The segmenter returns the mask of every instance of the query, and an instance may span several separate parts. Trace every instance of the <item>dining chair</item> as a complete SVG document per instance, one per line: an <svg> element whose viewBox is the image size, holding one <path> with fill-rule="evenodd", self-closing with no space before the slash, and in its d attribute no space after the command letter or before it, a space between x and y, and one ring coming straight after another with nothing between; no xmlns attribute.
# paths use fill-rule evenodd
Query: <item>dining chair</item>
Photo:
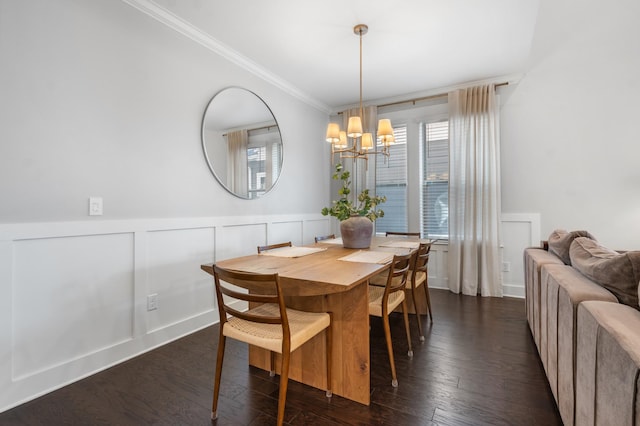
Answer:
<svg viewBox="0 0 640 426"><path fill-rule="evenodd" d="M387 231L385 234L385 236L399 236L416 237L420 237L420 232L397 232Z"/></svg>
<svg viewBox="0 0 640 426"><path fill-rule="evenodd" d="M275 244L260 246L257 247L257 251L259 255L261 252L273 249L285 247L291 247L292 245L291 240L287 242L279 243Z"/></svg>
<svg viewBox="0 0 640 426"><path fill-rule="evenodd" d="M219 336L213 398L211 419L215 420L218 414L217 407L220 388L226 338L232 338L270 351L271 356L270 375L275 375L275 353L282 354L278 403L277 424L282 425L284 417L290 360L291 353L325 329L326 347L327 398L332 396L331 386L332 322L330 313L313 313L286 308L278 274L257 274L240 272L224 269L214 265L214 281L220 317ZM227 286L227 284L241 284L246 287L248 283L260 293L241 293ZM233 307L238 300L250 303L250 310L240 311Z"/></svg>
<svg viewBox="0 0 640 426"><path fill-rule="evenodd" d="M429 255L433 241L429 243L420 243L418 254L415 259L415 263L410 269L410 273L408 281L407 288L411 290L413 303L420 336L419 339L421 342L425 341L420 315L417 304L417 298L416 289L422 285L424 289L428 312L428 316L433 323L433 318L428 285L428 267ZM386 236L401 236L420 237L420 232L386 232ZM383 280L379 277L375 277L371 280L371 284L382 285Z"/></svg>
<svg viewBox="0 0 640 426"><path fill-rule="evenodd" d="M433 316L431 307L428 283L428 267L429 255L432 243L420 243L417 254L414 259L407 285L411 290L418 327L420 335L419 339L422 343L425 341L417 300L417 294L416 289L421 286L424 288L425 295L428 311L428 316L433 323Z"/></svg>
<svg viewBox="0 0 640 426"><path fill-rule="evenodd" d="M382 273L377 275L370 279L370 284L381 286L384 286L386 283L387 275L386 273ZM386 231L384 236L397 236L416 237L420 237L420 232L402 232Z"/></svg>
<svg viewBox="0 0 640 426"><path fill-rule="evenodd" d="M315 238L315 243L317 243L324 240L335 239L335 234L329 234L331 235L317 236Z"/></svg>
<svg viewBox="0 0 640 426"><path fill-rule="evenodd" d="M416 252L411 254L401 255L394 255L394 257L387 276L387 281L384 287L372 285L368 285L369 303L369 315L381 317L383 326L392 375L392 387L398 386L389 321L389 315L397 306L402 305L406 334L408 345L408 357L413 357L409 325L404 290L407 284L408 272Z"/></svg>

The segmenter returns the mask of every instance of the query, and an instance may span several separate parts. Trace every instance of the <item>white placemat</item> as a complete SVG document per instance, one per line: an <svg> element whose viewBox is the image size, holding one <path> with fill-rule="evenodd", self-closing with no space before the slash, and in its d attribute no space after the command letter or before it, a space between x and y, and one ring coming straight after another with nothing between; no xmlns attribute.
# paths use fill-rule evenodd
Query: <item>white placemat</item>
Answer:
<svg viewBox="0 0 640 426"><path fill-rule="evenodd" d="M343 244L342 238L334 238L332 239L328 239L319 241L318 243L325 244Z"/></svg>
<svg viewBox="0 0 640 426"><path fill-rule="evenodd" d="M370 263L385 264L393 260L394 254L389 252L374 251L368 250L363 251L359 251L343 257L338 259L340 260L353 262Z"/></svg>
<svg viewBox="0 0 640 426"><path fill-rule="evenodd" d="M285 247L264 251L259 254L267 256L284 257L293 258L300 257L327 250L326 248L316 247L302 247L293 246L289 247Z"/></svg>
<svg viewBox="0 0 640 426"><path fill-rule="evenodd" d="M404 248L410 249L414 249L419 247L420 243L419 241L391 241L381 244L380 243L380 247Z"/></svg>

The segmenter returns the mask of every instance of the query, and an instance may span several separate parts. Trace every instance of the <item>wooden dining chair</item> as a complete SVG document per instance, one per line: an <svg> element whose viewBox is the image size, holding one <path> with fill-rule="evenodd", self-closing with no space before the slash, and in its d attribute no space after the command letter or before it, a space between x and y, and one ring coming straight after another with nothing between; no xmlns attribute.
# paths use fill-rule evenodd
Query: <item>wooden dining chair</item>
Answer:
<svg viewBox="0 0 640 426"><path fill-rule="evenodd" d="M261 252L273 249L285 247L291 247L292 245L291 240L287 242L279 243L275 244L260 246L257 247L257 251L259 255Z"/></svg>
<svg viewBox="0 0 640 426"><path fill-rule="evenodd" d="M387 273L382 273L377 275L370 279L370 284L381 286L385 286L387 278ZM386 231L384 236L395 236L416 237L420 237L420 232L400 232Z"/></svg>
<svg viewBox="0 0 640 426"><path fill-rule="evenodd" d="M385 236L399 236L416 237L420 237L420 232L397 232L387 231L385 234Z"/></svg>
<svg viewBox="0 0 640 426"><path fill-rule="evenodd" d="M411 290L418 327L420 335L419 339L421 342L425 341L417 300L417 288L422 286L424 290L428 311L428 316L433 323L433 316L431 307L428 283L428 267L429 255L432 243L420 243L417 254L414 258L407 285L407 288Z"/></svg>
<svg viewBox="0 0 640 426"><path fill-rule="evenodd" d="M211 419L215 420L218 414L217 407L221 381L221 373L224 357L225 343L227 337L266 349L271 352L271 376L275 375L275 353L282 354L278 403L277 424L282 425L284 417L290 359L291 353L325 329L326 345L326 373L327 387L326 396L331 398L332 330L330 313L313 313L286 308L278 274L253 274L227 270L214 265L214 280L220 317L219 336ZM227 283L245 286L249 285L261 294L241 293L227 286ZM232 305L238 301L249 302L251 308L247 311L237 311Z"/></svg>
<svg viewBox="0 0 640 426"><path fill-rule="evenodd" d="M315 243L317 243L324 240L335 239L335 234L329 234L331 235L317 236L315 238Z"/></svg>
<svg viewBox="0 0 640 426"><path fill-rule="evenodd" d="M411 266L407 285L407 289L411 290L413 303L419 330L419 339L422 343L425 339L420 314L418 307L416 289L422 285L424 289L428 312L428 316L433 323L433 318L428 285L428 267L429 255L433 241L426 243L420 243L418 254L414 260L415 264ZM420 237L420 232L386 232L386 236L399 236ZM374 277L371 281L372 284L381 285L385 281L378 277Z"/></svg>
<svg viewBox="0 0 640 426"><path fill-rule="evenodd" d="M409 270L415 256L416 252L412 254L402 255L395 255L388 273L386 285L383 287L372 285L368 285L369 301L369 315L381 317L383 326L392 375L392 387L398 386L389 321L389 315L397 306L402 305L406 334L408 345L408 357L413 356L408 318L406 306L404 289L406 288Z"/></svg>

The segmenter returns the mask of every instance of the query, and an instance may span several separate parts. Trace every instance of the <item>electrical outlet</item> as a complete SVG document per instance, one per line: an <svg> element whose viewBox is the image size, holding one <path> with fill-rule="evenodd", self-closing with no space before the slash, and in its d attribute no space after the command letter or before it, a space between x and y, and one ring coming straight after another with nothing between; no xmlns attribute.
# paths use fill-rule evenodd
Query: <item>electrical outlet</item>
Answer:
<svg viewBox="0 0 640 426"><path fill-rule="evenodd" d="M90 197L89 200L89 214L90 216L97 215L103 215L103 201L102 197Z"/></svg>
<svg viewBox="0 0 640 426"><path fill-rule="evenodd" d="M147 311L150 311L158 309L158 302L157 298L159 294L155 293L147 296Z"/></svg>
<svg viewBox="0 0 640 426"><path fill-rule="evenodd" d="M502 271L505 272L510 272L510 262L503 262L502 265Z"/></svg>

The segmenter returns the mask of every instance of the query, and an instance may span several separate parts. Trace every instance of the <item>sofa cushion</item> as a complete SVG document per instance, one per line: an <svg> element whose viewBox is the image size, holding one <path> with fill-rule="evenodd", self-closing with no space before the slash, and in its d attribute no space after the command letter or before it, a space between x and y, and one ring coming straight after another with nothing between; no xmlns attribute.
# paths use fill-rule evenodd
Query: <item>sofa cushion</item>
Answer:
<svg viewBox="0 0 640 426"><path fill-rule="evenodd" d="M595 301L584 301L578 308L577 328L576 387L576 425L629 425L638 424L638 402L640 398L640 389L637 384L640 370L640 312L619 304Z"/></svg>
<svg viewBox="0 0 640 426"><path fill-rule="evenodd" d="M546 303L546 299L541 299L542 292L543 288L541 280L541 269L543 265L550 264L556 264L566 266L556 255L541 248L530 247L525 249L524 254L525 284L526 309L527 319L537 347L541 349L541 339L542 333L547 331L541 329L541 320L547 320L541 317L541 306Z"/></svg>
<svg viewBox="0 0 640 426"><path fill-rule="evenodd" d="M575 239L570 248L571 265L584 275L613 293L621 303L639 309L638 289L640 281L640 251L631 251L623 253L619 253L603 246L594 240L582 236Z"/></svg>
<svg viewBox="0 0 640 426"><path fill-rule="evenodd" d="M585 230L580 230L569 232L565 230L557 229L549 235L548 241L549 251L553 253L557 256L567 265L571 265L571 261L569 252L571 244L575 238L584 237L596 240L595 237Z"/></svg>

